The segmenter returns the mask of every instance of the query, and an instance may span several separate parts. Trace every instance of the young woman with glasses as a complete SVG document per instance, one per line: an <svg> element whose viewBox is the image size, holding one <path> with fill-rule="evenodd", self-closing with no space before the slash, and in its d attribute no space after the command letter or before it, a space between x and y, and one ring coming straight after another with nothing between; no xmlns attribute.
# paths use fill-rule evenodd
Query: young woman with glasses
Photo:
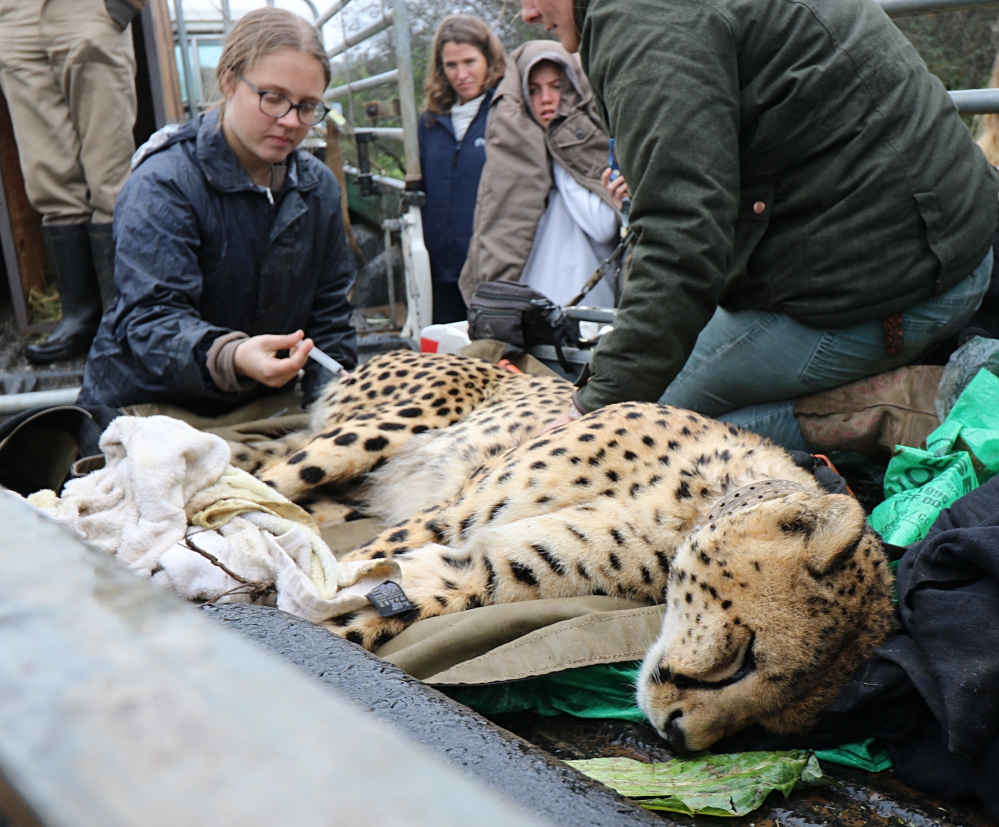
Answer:
<svg viewBox="0 0 999 827"><path fill-rule="evenodd" d="M348 258L337 182L328 167L297 147L328 110L321 100L331 78L328 62L316 29L291 12L267 7L244 15L229 34L216 72L224 98L220 105L185 125L158 132L133 158L133 174L119 197L114 215L117 301L105 315L89 356L79 404L119 406L166 401L208 416L226 412L263 395L290 389L302 368L305 403L312 402L330 375L307 355L314 345L350 368L356 363L356 338L350 323Z"/></svg>

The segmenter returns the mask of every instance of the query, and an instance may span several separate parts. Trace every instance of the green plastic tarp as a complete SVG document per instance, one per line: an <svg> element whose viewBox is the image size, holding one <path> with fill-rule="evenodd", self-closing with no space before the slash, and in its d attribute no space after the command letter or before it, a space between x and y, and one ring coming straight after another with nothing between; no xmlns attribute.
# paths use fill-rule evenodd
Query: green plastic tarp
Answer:
<svg viewBox="0 0 999 827"><path fill-rule="evenodd" d="M999 472L999 378L982 368L960 395L944 422L927 437L925 449L899 446L887 469L884 482L886 500L875 509L868 521L886 542L899 546L907 546L923 538L940 512Z"/></svg>

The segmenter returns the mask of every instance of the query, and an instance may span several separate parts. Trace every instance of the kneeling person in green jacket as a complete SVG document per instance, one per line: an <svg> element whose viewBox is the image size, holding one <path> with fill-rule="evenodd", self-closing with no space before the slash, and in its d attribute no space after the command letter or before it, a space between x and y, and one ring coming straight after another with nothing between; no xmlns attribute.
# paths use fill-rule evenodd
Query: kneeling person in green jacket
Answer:
<svg viewBox="0 0 999 827"><path fill-rule="evenodd" d="M662 401L742 425L791 448L808 449L793 416L792 398L900 367L962 327L981 301L990 280L999 178L969 136L945 90L879 6L868 0L522 0L524 20L542 24L580 57L632 193L631 225L640 237L613 329L593 354L589 380L576 394L567 418L624 400Z"/></svg>

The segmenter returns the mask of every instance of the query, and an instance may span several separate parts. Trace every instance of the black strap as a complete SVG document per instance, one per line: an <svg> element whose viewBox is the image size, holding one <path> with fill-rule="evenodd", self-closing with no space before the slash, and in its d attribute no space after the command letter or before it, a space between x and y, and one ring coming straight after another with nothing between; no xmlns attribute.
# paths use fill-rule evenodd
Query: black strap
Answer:
<svg viewBox="0 0 999 827"><path fill-rule="evenodd" d="M630 229L610 255L601 262L585 284L581 292L564 306L569 307L575 306L594 288L610 269L615 259L625 251L626 247L638 238Z"/></svg>

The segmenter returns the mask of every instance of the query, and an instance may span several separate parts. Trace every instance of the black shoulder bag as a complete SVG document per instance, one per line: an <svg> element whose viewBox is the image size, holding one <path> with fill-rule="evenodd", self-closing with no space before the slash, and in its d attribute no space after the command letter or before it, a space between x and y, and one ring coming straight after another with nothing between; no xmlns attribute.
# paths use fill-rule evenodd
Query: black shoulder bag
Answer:
<svg viewBox="0 0 999 827"><path fill-rule="evenodd" d="M542 344L554 346L560 365L568 372L570 368L562 350L563 346L580 347L581 341L577 323L567 317L562 309L541 293L526 285L508 281L492 281L479 284L469 307L469 336L472 340L483 339L495 339L522 349Z"/></svg>

